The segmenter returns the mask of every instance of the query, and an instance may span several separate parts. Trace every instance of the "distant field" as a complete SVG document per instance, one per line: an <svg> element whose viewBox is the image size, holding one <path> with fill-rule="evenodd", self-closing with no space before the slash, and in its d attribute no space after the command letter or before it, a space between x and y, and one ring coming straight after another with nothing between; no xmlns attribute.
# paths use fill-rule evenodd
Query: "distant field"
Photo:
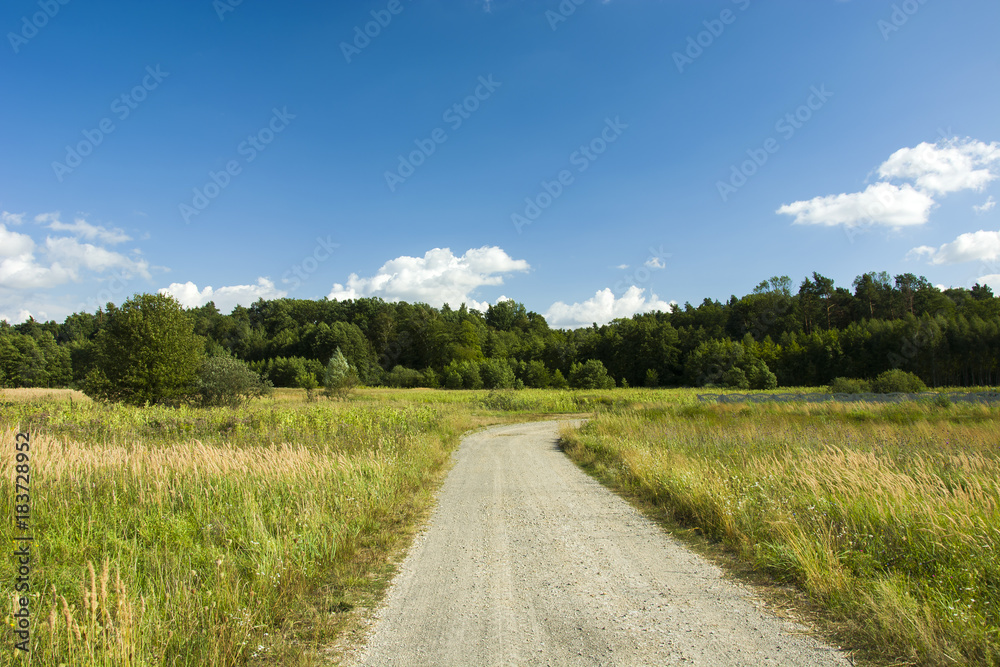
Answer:
<svg viewBox="0 0 1000 667"><path fill-rule="evenodd" d="M795 583L842 621L853 640L890 664L956 665L1000 665L1000 406L940 405L925 401L896 404L828 404L692 405L666 401L658 405L602 412L578 433L566 433L566 452L611 485L630 492L667 511L675 519L735 548L745 561L781 580Z"/></svg>

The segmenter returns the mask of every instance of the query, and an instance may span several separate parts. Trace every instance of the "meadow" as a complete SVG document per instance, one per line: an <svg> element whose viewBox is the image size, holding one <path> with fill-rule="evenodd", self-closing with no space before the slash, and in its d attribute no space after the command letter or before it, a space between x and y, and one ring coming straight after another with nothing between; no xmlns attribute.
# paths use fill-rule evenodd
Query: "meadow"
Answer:
<svg viewBox="0 0 1000 667"><path fill-rule="evenodd" d="M843 639L879 664L1000 666L1000 407L914 400L898 404L694 404L666 399L662 403L602 412L579 431L564 433L564 448L571 457L609 485L632 496L669 519L727 545L744 562L778 580L798 587L838 625Z"/></svg>
<svg viewBox="0 0 1000 667"><path fill-rule="evenodd" d="M599 399L580 392L487 393L364 389L347 401L306 401L302 390L282 390L239 409L109 406L67 390L0 390L0 506L2 543L13 545L15 504L15 434L30 433L31 635L31 657L7 648L0 652L0 665L325 665L323 652L353 621L352 608L373 605L391 575L392 565L426 512L463 432L487 425L534 418L538 413L577 413ZM13 557L0 558L0 581L14 582L17 570ZM16 642L9 626L0 632L9 648ZM13 611L13 587L4 586Z"/></svg>
<svg viewBox="0 0 1000 667"><path fill-rule="evenodd" d="M306 401L302 390L279 390L242 408L134 408L93 403L77 392L0 391L0 513L14 515L15 433L31 433L32 659L10 650L0 651L0 665L328 665L328 648L357 622L354 610L375 605L398 558L428 511L462 433L491 424L585 414L593 418L583 429L564 433L565 452L600 479L669 518L729 546L744 562L774 579L800 587L860 646L885 664L1000 665L1000 407L925 401L896 404L700 404L694 390L628 389L601 391L528 390L509 392L360 389L347 401ZM14 580L14 559L0 559L0 579ZM14 526L5 519L0 536L10 545Z"/></svg>

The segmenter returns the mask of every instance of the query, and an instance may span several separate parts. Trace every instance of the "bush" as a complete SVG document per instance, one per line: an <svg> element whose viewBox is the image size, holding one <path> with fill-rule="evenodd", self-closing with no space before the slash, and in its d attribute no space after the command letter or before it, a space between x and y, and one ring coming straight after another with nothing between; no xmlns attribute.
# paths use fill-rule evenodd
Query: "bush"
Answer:
<svg viewBox="0 0 1000 667"><path fill-rule="evenodd" d="M397 365L386 376L385 381L388 386L398 388L412 388L420 386L424 379L424 374L414 369L407 368L401 365Z"/></svg>
<svg viewBox="0 0 1000 667"><path fill-rule="evenodd" d="M486 389L508 389L513 387L515 382L515 375L509 364L505 361L501 359L488 359L480 363L479 370L483 385Z"/></svg>
<svg viewBox="0 0 1000 667"><path fill-rule="evenodd" d="M841 377L837 377L828 387L828 391L832 393L857 394L868 393L872 391L871 384L866 380Z"/></svg>
<svg viewBox="0 0 1000 667"><path fill-rule="evenodd" d="M445 377L445 388L452 390L463 389L463 380L460 373L457 369L453 369L448 371Z"/></svg>
<svg viewBox="0 0 1000 667"><path fill-rule="evenodd" d="M592 359L582 364L578 363L573 364L570 374L569 382L570 386L576 389L610 389L615 387L615 381L610 376L604 364L599 360Z"/></svg>
<svg viewBox="0 0 1000 667"><path fill-rule="evenodd" d="M750 388L750 383L745 372L740 368L735 366L724 372L722 378L722 382L724 386L728 388L745 390Z"/></svg>
<svg viewBox="0 0 1000 667"><path fill-rule="evenodd" d="M255 398L267 395L274 387L249 368L246 363L228 356L219 356L206 359L201 366L195 384L195 401L204 407L215 406L238 407Z"/></svg>
<svg viewBox="0 0 1000 667"><path fill-rule="evenodd" d="M501 390L493 390L480 400L481 404L488 409L500 411L515 411L521 409L522 405L514 391L510 389L503 389Z"/></svg>
<svg viewBox="0 0 1000 667"><path fill-rule="evenodd" d="M897 369L893 369L882 373L875 378L872 382L872 390L877 393L918 393L928 390L923 381L915 374Z"/></svg>
<svg viewBox="0 0 1000 667"><path fill-rule="evenodd" d="M746 365L745 373L749 384L749 388L756 390L769 390L777 388L777 377L768 367L764 361L759 359L755 359Z"/></svg>
<svg viewBox="0 0 1000 667"><path fill-rule="evenodd" d="M550 386L555 389L565 389L569 386L567 381L562 373L560 369L556 369L552 375Z"/></svg>

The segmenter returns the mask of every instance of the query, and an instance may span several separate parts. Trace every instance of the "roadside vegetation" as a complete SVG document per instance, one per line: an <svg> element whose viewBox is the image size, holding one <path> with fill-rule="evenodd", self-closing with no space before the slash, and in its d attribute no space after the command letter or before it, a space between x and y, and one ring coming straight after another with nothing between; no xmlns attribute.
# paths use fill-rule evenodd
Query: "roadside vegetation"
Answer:
<svg viewBox="0 0 1000 667"><path fill-rule="evenodd" d="M742 561L780 581L794 584L830 613L852 643L885 664L1000 666L1000 417L1000 407L921 400L892 404L839 403L693 404L679 392L665 392L660 401L601 412L579 431L566 431L563 445L569 455L608 484L657 508L676 521L732 548Z"/></svg>

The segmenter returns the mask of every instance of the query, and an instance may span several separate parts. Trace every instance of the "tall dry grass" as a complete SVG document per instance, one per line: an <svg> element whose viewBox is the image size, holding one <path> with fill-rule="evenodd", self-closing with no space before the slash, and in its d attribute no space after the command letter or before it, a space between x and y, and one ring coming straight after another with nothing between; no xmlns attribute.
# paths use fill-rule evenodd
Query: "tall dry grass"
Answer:
<svg viewBox="0 0 1000 667"><path fill-rule="evenodd" d="M47 402L4 403L0 416L0 515L12 516L15 431L31 432L32 634L30 663L11 650L0 652L0 665L189 665L310 664L312 652L333 639L346 610L367 600L388 555L404 541L416 515L427 505L466 418L460 413L443 414L430 408L334 405L255 406L241 410L165 410ZM12 582L12 560L0 560L0 579ZM10 545L12 526L4 521L2 540Z"/></svg>
<svg viewBox="0 0 1000 667"><path fill-rule="evenodd" d="M735 547L744 559L779 578L794 582L848 625L856 640L889 659L928 665L1000 665L1000 408L979 406L940 406L913 403L897 405L827 405L681 406L600 414L577 434L567 434L566 451L614 484L620 485L667 509L675 518Z"/></svg>

